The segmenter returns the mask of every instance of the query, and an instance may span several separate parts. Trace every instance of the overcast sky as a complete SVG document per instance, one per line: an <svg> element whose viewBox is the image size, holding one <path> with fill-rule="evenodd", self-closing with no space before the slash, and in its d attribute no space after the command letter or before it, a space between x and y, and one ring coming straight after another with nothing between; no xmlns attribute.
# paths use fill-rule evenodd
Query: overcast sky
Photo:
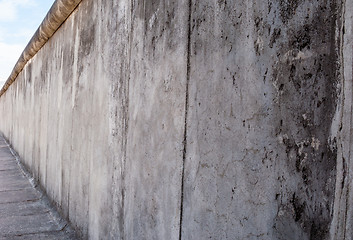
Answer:
<svg viewBox="0 0 353 240"><path fill-rule="evenodd" d="M0 0L0 82L7 80L12 70L20 55L46 15L54 1L55 0Z"/></svg>

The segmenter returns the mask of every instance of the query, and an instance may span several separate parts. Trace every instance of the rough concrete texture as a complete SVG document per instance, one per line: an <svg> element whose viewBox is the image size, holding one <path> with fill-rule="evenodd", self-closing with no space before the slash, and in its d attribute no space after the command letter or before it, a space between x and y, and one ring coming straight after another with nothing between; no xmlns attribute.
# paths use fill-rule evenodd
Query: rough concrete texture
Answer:
<svg viewBox="0 0 353 240"><path fill-rule="evenodd" d="M31 183L26 171L18 161L17 157L1 134L0 137L0 239L48 239L63 240L76 239L74 232L69 227L66 221L60 218L53 208L50 205L48 200L45 195L41 192Z"/></svg>
<svg viewBox="0 0 353 240"><path fill-rule="evenodd" d="M324 0L320 1L296 0L249 1L233 0L184 0L122 1L84 0L55 34L27 64L16 80L0 98L0 127L64 216L71 221L81 237L93 239L352 239L351 169L353 169L350 153L352 90L352 25L353 1Z"/></svg>

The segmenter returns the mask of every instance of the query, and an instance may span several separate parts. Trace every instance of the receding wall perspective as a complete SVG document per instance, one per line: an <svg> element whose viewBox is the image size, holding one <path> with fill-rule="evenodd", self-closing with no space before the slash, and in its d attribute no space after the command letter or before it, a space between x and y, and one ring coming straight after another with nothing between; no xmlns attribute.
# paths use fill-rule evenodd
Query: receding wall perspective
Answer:
<svg viewBox="0 0 353 240"><path fill-rule="evenodd" d="M37 50L18 65L0 96L0 130L16 150L24 163L64 217L68 219L83 239L267 239L352 239L353 233L351 136L352 116L352 26L353 0L342 1L276 0L257 1L229 0L117 0L82 0L57 26ZM62 9L76 1L57 0L57 8Z"/></svg>

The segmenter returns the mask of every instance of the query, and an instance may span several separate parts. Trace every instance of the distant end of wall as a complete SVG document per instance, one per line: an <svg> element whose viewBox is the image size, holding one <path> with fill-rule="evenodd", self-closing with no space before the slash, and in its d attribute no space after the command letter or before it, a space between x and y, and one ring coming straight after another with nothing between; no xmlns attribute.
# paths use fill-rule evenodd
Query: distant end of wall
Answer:
<svg viewBox="0 0 353 240"><path fill-rule="evenodd" d="M19 58L9 77L2 88L0 92L0 96L2 96L13 82L14 82L18 75L23 69L26 64L46 43L54 34L76 8L82 0L56 0L49 11L39 27L26 47Z"/></svg>

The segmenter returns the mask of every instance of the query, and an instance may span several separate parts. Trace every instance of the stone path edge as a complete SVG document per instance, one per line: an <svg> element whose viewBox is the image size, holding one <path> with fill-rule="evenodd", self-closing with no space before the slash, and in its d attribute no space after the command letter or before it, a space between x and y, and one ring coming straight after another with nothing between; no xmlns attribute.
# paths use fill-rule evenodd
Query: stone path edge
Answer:
<svg viewBox="0 0 353 240"><path fill-rule="evenodd" d="M31 173L27 168L22 162L20 157L4 134L0 131L0 137L3 137L14 158L22 173L29 181L33 188L39 193L40 197L39 197L42 202L48 207L50 215L59 223L60 227L61 230L58 232L64 232L70 235L76 237L74 238L79 239L75 233L74 229L71 225L69 221L68 221L59 214L59 211L53 202L53 201L50 200L42 186L39 183L39 182L34 179Z"/></svg>

